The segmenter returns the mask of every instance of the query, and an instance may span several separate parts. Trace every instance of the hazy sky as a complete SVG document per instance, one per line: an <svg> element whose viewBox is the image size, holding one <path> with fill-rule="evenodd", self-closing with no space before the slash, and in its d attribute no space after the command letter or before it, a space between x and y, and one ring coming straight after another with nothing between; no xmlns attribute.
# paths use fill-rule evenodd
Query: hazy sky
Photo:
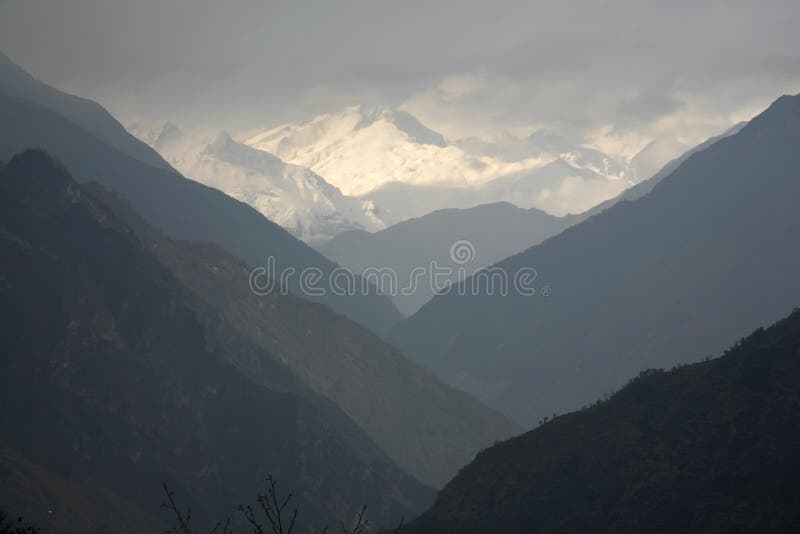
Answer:
<svg viewBox="0 0 800 534"><path fill-rule="evenodd" d="M358 103L404 106L450 138L550 125L617 146L641 143L642 136L681 135L690 140L714 133L726 125L752 114L783 92L800 93L800 1L745 2L659 1L608 2L595 0L575 2L490 1L187 0L0 0L0 49L39 78L64 89L99 100L119 115L171 119L181 123L209 123L226 128L264 126Z"/></svg>

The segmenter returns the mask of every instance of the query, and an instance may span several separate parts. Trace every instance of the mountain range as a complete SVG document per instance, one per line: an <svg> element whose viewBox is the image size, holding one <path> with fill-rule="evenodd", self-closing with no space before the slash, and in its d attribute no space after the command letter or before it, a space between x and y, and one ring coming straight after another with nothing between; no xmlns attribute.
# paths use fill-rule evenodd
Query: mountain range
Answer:
<svg viewBox="0 0 800 534"><path fill-rule="evenodd" d="M447 138L404 109L360 106L252 132L184 131L171 122L140 120L123 127L101 105L48 87L0 54L0 453L0 533L16 515L53 533L261 531L241 504L253 504L278 533L264 498L280 509L274 480L300 514L290 532L376 532L403 523L402 533L794 531L800 530L800 459L800 276L797 149L800 145L800 95L780 97L757 116L679 155L679 139L656 139L633 155L609 154L612 141L573 139L547 127L482 137ZM174 498L193 517L189 528L160 504ZM365 508L371 528L359 528Z"/></svg>
<svg viewBox="0 0 800 534"><path fill-rule="evenodd" d="M222 190L250 205L308 243L319 246L339 234L351 230L378 231L399 222L442 209L467 209L482 204L508 202L524 208L535 208L559 215L582 213L603 201L609 202L631 186L649 178L666 157L682 149L666 140L654 141L632 157L611 155L542 127L524 138L508 134L487 139L471 138L448 140L405 111L391 108L353 106L336 113L322 114L307 121L290 123L264 131L233 136L220 132L215 138L195 133L185 134L170 122L137 120L127 126L130 132L152 147L187 177ZM252 150L242 159L246 146Z"/></svg>
<svg viewBox="0 0 800 534"><path fill-rule="evenodd" d="M256 248L274 256L279 270L283 265L297 269L314 267L326 274L339 267L245 205L220 192L181 177L174 171L160 171L124 156L56 114L29 101L0 96L0 113L7 128L0 132L0 158L5 159L14 146L46 147L52 156L64 156L71 176L92 180L118 195L158 231L163 231L169 238L209 243L234 255L214 258L227 265L212 282L210 271L203 278L184 280L220 313L227 312L230 322L273 354L291 354L289 364L316 392L335 401L408 471L429 485L440 485L475 452L499 436L511 434L515 426L470 398L440 383L433 375L404 359L370 332L338 314L344 308L345 316L358 318L378 332L388 318L400 317L388 298L357 293L338 296L332 292L318 299L325 307L304 306L315 299L298 291L304 299L292 299L279 288L266 295L255 294L246 275L259 260ZM411 443L405 437L415 433L414 425L433 424L437 430L423 434L427 437ZM206 261L197 257L179 269L181 273L191 273ZM265 307L265 300L280 295L283 307ZM384 398L383 402L364 400L371 397Z"/></svg>
<svg viewBox="0 0 800 534"><path fill-rule="evenodd" d="M569 141L549 130L542 130L522 139L504 140L501 148L489 142L476 139L449 141L404 110L351 106L337 113L322 114L307 121L284 124L250 136L244 142L252 147L272 153L286 162L311 169L344 193L374 203L385 215L384 221L390 224L443 208L469 208L479 204L507 201L525 208L535 207L556 214L577 213L617 194L635 182L635 173L626 158L607 155L593 148Z"/></svg>
<svg viewBox="0 0 800 534"><path fill-rule="evenodd" d="M342 295L330 287L330 274L338 266L244 203L234 199L217 190L184 178L150 148L131 135L97 104L65 94L35 80L4 56L0 56L0 115L4 126L0 131L0 160L8 160L12 155L28 148L43 148L63 162L78 181L95 181L123 196L152 224L173 238L213 242L225 248L252 266L266 266L269 257L275 258L276 273L293 269L296 274L287 281L289 289L309 299L318 301L379 332L384 332L401 317L391 301L357 279L356 283L368 291ZM321 295L312 294L301 287L298 274L310 268L320 271ZM77 117L86 128L69 119L67 115Z"/></svg>
<svg viewBox="0 0 800 534"><path fill-rule="evenodd" d="M480 449L516 431L509 422L397 354L372 333L319 305L278 293L258 297L248 289L249 267L216 245L173 241L153 229L123 200L94 184L78 185L61 165L42 152L30 151L15 157L0 171L2 194L3 298L2 374L5 378L1 465L7 477L3 499L40 524L89 532L104 531L119 513L132 519L121 531L135 532L158 525L158 487L163 480L176 487L207 520L218 520L252 495L268 473L292 483L311 529L320 529L324 520L347 519L366 503L386 526L424 507L431 491L416 479L440 486ZM68 497L76 484L84 489L80 495Z"/></svg>
<svg viewBox="0 0 800 534"><path fill-rule="evenodd" d="M162 169L170 169L170 167L156 151L133 138L120 123L115 120L104 108L95 102L59 91L37 80L13 62L0 51L0 93L4 96L24 99L33 102L61 116L84 131L124 154L148 165Z"/></svg>
<svg viewBox="0 0 800 534"><path fill-rule="evenodd" d="M104 201L105 191L76 184L61 165L38 151L13 157L0 171L3 264L1 314L5 326L2 330L0 448L3 503L42 527L55 532L163 532L168 518L158 511L164 481L194 510L197 521L214 523L232 511L238 501L247 503L270 473L297 488L324 487L326 492L296 492L307 519L306 533L320 528L325 520L349 519L365 501L388 526L427 501L430 491L396 466L340 408L306 387L272 354L238 333L236 327L183 283L159 255L182 256L199 271L213 270L215 257L231 262L219 248L160 240L142 221Z"/></svg>
<svg viewBox="0 0 800 534"><path fill-rule="evenodd" d="M384 214L369 201L346 196L320 176L306 168L284 162L274 155L238 142L224 132L211 139L201 135L186 134L172 123L139 121L129 125L128 130L155 149L172 165L187 177L219 190L253 207L270 220L277 223L298 238L310 244L325 242L340 233L351 230L375 231L385 228Z"/></svg>
<svg viewBox="0 0 800 534"><path fill-rule="evenodd" d="M435 370L448 381L472 393L524 425L531 425L545 416L577 408L614 389L642 369L699 360L755 327L783 316L800 300L800 253L792 245L800 228L795 202L800 189L793 161L796 146L800 146L800 96L784 96L738 131L689 156L647 194L633 201L622 201L530 249L495 264L511 281L522 269L536 269L539 283L548 285L549 292L530 297L513 291L505 298L482 281L468 294L453 290L434 299L394 329L390 338L402 351Z"/></svg>
<svg viewBox="0 0 800 534"><path fill-rule="evenodd" d="M508 203L483 204L469 209L445 209L398 223L384 230L373 233L362 231L346 231L318 247L329 258L361 275L367 269L391 268L396 275L398 286L394 292L394 303L403 314L412 315L434 295L434 283L430 280L431 262L435 262L437 268L450 269L451 274L442 278L436 285L456 281L496 262L538 243L562 230L571 224L574 217L555 217L535 208L523 209ZM417 282L416 290L412 291L414 269L424 269L424 275ZM467 247L463 252L469 256L455 257L454 247Z"/></svg>
<svg viewBox="0 0 800 534"><path fill-rule="evenodd" d="M469 534L521 532L531 533L740 532L796 532L800 526L800 460L795 452L800 438L800 309L768 329L759 329L715 359L666 371L648 370L608 399L584 410L557 417L534 430L485 450L440 492L433 507L402 530L411 534L454 532Z"/></svg>
<svg viewBox="0 0 800 534"><path fill-rule="evenodd" d="M316 246L322 253L337 263L361 275L368 268L392 268L400 283L411 284L411 274L415 268L425 268L427 272L433 260L439 266L452 269L453 274L446 279L453 282L525 250L559 233L566 228L604 211L619 202L636 200L649 192L691 155L740 130L747 123L743 122L689 150L668 163L651 177L638 183L614 197L578 214L556 217L535 208L523 209L506 202L481 204L472 208L439 210L395 224L384 230L373 232L354 230L343 232L332 239ZM395 304L404 315L410 316L435 295L433 285L427 276L417 287L417 291L399 292L393 298ZM549 148L559 143L567 147L567 141L553 133L538 132L531 141ZM465 262L457 263L451 259L451 247L466 240L472 254ZM596 153L595 165L608 165L608 160ZM622 169L609 169L620 173Z"/></svg>
<svg viewBox="0 0 800 534"><path fill-rule="evenodd" d="M576 216L581 220L602 212L617 203L624 200L631 201L638 199L650 192L663 179L668 176L678 168L684 161L694 154L707 148L721 139L739 132L746 124L746 122L740 122L719 135L713 136L705 141L685 152L676 158L672 159L657 172L648 178L625 190L618 196L603 202Z"/></svg>

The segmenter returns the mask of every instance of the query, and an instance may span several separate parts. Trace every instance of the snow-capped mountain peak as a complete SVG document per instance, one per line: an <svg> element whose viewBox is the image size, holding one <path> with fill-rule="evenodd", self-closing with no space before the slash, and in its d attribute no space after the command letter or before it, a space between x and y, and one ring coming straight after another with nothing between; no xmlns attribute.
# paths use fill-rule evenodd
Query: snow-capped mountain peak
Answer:
<svg viewBox="0 0 800 534"><path fill-rule="evenodd" d="M149 129L139 126L137 135L151 143L170 163L190 177L218 188L246 202L305 240L321 241L346 228L378 229L388 224L444 208L467 208L483 203L507 201L524 208L536 207L557 215L580 212L618 194L637 180L636 165L638 161L604 152L580 139L571 139L555 129L540 129L527 136L498 131L488 137L448 140L406 111L387 107L350 106L339 111L268 129L243 141L224 133L203 142L181 133L171 124Z"/></svg>
<svg viewBox="0 0 800 534"><path fill-rule="evenodd" d="M284 161L309 168L349 195L362 196L392 182L415 185L438 185L467 186L486 182L501 174L545 163L531 160L522 164L497 161L469 155L457 146L448 144L442 135L430 129L408 112L386 108L369 108L362 106L353 106L336 113L323 114L307 121L282 125L254 136L246 141L248 145L274 154Z"/></svg>
<svg viewBox="0 0 800 534"><path fill-rule="evenodd" d="M357 110L362 114L362 120L356 125L356 129L366 128L377 122L382 121L392 125L407 136L410 141L419 144L427 144L441 147L445 147L445 140L443 135L430 129L421 123L417 118L405 111L381 107L366 108L358 105Z"/></svg>
<svg viewBox="0 0 800 534"><path fill-rule="evenodd" d="M274 153L282 158L293 159L297 148L318 145L329 145L343 138L374 127L378 129L392 129L404 135L408 141L419 144L427 144L443 147L445 143L444 136L426 127L417 119L407 112L390 108L377 106L359 106L348 107L337 113L327 113L302 122L285 124L263 132L247 140L246 144Z"/></svg>
<svg viewBox="0 0 800 534"><path fill-rule="evenodd" d="M282 125L249 138L245 144L274 154L287 162L310 168L348 195L376 198L382 206L389 206L399 219L418 215L422 205L437 209L449 207L470 207L479 201L495 202L503 200L524 201L523 207L536 207L554 212L579 211L617 194L629 185L634 175L627 159L609 155L579 142L571 141L556 131L543 128L526 138L507 134L494 139L455 140L451 143L406 111L389 108L352 106L335 113L320 115L307 121ZM401 196L409 194L410 188L420 190L420 195L439 199L433 205L391 197L393 191L404 191ZM501 184L520 184L519 176L526 176L524 191L507 191L489 184L499 179ZM561 175L555 175L550 164L559 161L569 164L557 167Z"/></svg>
<svg viewBox="0 0 800 534"><path fill-rule="evenodd" d="M612 156L584 144L571 141L556 131L546 128L541 128L529 135L525 140L532 151L539 151L556 155L576 168L587 169L613 180L618 179L624 179L633 180L634 174L630 159L620 156Z"/></svg>
<svg viewBox="0 0 800 534"><path fill-rule="evenodd" d="M286 164L274 155L236 142L227 132L220 132L214 140L206 146L202 153L203 155L214 156L223 161L266 175L277 175L284 172Z"/></svg>
<svg viewBox="0 0 800 534"><path fill-rule="evenodd" d="M189 178L218 189L250 205L303 240L311 243L322 242L346 230L360 229L374 231L384 228L383 212L372 203L343 195L340 190L315 173L304 167L286 163L275 155L238 142L223 131L210 140L202 135L176 135L177 127L151 125L147 129L138 122L129 131L151 143L167 161Z"/></svg>

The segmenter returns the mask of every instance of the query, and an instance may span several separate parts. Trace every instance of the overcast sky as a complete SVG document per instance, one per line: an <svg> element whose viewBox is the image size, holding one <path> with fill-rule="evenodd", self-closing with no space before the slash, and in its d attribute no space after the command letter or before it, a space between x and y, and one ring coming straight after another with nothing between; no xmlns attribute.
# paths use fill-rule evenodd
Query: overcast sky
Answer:
<svg viewBox="0 0 800 534"><path fill-rule="evenodd" d="M209 124L229 129L272 125L359 103L402 106L451 138L509 130L526 131L549 125L619 146L640 144L644 136L683 135L693 141L752 114L782 93L800 93L800 1L745 2L659 1L608 2L596 0L577 2L493 1L183 0L0 0L0 49L39 78L68 91L94 98L122 117L168 118L181 123Z"/></svg>

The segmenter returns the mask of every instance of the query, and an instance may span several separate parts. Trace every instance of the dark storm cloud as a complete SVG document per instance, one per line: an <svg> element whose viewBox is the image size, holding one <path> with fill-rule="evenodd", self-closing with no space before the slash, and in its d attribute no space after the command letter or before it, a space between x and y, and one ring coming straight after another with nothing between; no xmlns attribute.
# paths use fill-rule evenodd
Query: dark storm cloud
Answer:
<svg viewBox="0 0 800 534"><path fill-rule="evenodd" d="M680 110L688 93L729 112L754 100L763 100L800 77L800 10L796 1L752 2L614 2L602 1L558 2L446 0L435 2L412 1L136 0L0 0L0 48L45 81L100 99L118 112L245 123L268 122L304 113L307 109L369 101L395 104L431 89L450 76L481 75L481 87L451 98L455 104L481 107L489 119L508 123L551 119L571 108L582 112L571 121L596 122L598 109L618 114L618 120L634 126Z"/></svg>

